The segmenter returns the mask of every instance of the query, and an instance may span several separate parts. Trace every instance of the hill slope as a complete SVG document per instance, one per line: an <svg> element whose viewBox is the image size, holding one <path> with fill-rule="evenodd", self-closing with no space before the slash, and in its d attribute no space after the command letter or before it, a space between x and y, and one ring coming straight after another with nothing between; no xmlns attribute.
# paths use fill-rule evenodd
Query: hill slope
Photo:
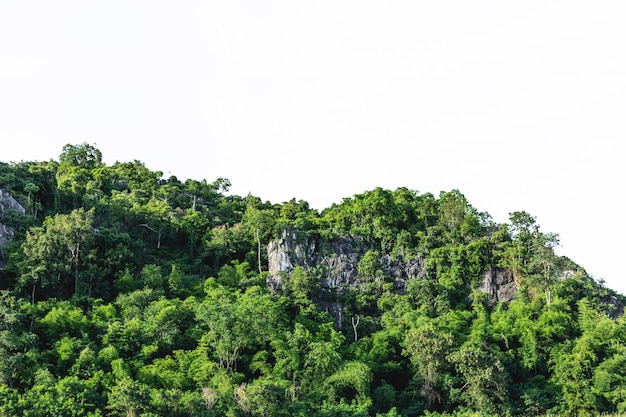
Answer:
<svg viewBox="0 0 626 417"><path fill-rule="evenodd" d="M58 161L0 164L0 411L6 415L57 415L232 416L236 415L409 416L475 412L485 415L591 414L626 411L623 383L626 376L624 298L590 278L582 267L553 252L559 236L541 230L534 217L526 212L512 213L508 224L495 224L487 213L477 212L458 189L435 196L401 188L392 191L378 188L348 198L318 213L304 201L269 203L252 196L228 195L228 180L205 181L166 179L137 161L105 165L97 148L84 144L65 146Z"/></svg>

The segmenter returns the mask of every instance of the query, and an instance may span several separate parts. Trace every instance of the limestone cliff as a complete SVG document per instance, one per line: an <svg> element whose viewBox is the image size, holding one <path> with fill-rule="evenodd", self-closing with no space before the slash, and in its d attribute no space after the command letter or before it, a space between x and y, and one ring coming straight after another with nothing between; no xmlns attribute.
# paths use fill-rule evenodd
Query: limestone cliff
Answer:
<svg viewBox="0 0 626 417"><path fill-rule="evenodd" d="M516 290L516 285L513 271L505 268L496 267L483 272L481 279L482 285L477 289L492 296L490 302L494 304L501 301L510 301L514 298Z"/></svg>
<svg viewBox="0 0 626 417"><path fill-rule="evenodd" d="M285 281L292 273L297 265L319 277L319 295L330 294L341 295L353 290L360 290L372 281L360 275L358 265L368 251L375 250L361 241L348 238L338 238L327 240L304 233L284 230L280 238L269 243L267 249L269 264L269 273L266 281L269 288L278 293L282 291ZM377 260L386 282L393 282L393 290L398 293L404 293L409 279L425 279L426 275L424 259L420 257L404 258L400 256L393 257L388 254L380 254ZM491 303L514 300L516 288L513 272L505 268L493 268L483 272L480 277L478 290L491 295ZM337 301L324 301L322 296L315 301L334 316L339 328L344 323L343 306Z"/></svg>
<svg viewBox="0 0 626 417"><path fill-rule="evenodd" d="M307 269L314 268L321 272L320 285L321 290L331 290L341 293L348 289L360 289L364 277L359 276L358 265L366 252L373 249L360 241L347 238L338 238L328 241L305 234L292 231L284 231L280 239L270 242L267 249L269 263L268 267L269 273L267 280L268 286L275 291L280 291L283 284L283 277L292 273L295 266L301 266ZM405 260L401 257L392 258L389 254L382 254L379 260L384 275L393 279L395 289L401 293L404 289L406 284L409 279L425 276L423 259L417 257Z"/></svg>
<svg viewBox="0 0 626 417"><path fill-rule="evenodd" d="M19 215L24 216L26 212L25 208L9 193L1 189L0 190L0 248L6 246L14 236L14 230L3 223L5 217L9 210L15 210ZM4 265L4 262L0 254L0 271Z"/></svg>
<svg viewBox="0 0 626 417"><path fill-rule="evenodd" d="M9 210L13 210L17 211L19 215L25 215L26 211L24 207L9 193L1 189L0 190L0 219L1 221Z"/></svg>
<svg viewBox="0 0 626 417"><path fill-rule="evenodd" d="M303 233L292 231L284 231L279 239L271 242L267 248L269 264L269 273L267 279L267 286L276 292L280 292L284 285L284 279L290 276L296 266L300 266L313 273L319 277L319 295L328 294L344 294L352 290L361 290L363 285L369 281L366 277L361 276L358 269L359 263L367 252L373 249L361 241L348 238L336 238L332 240L326 240ZM394 291L401 293L405 291L407 280L425 277L424 260L418 257L405 260L401 257L392 258L388 253L379 256L378 263L387 281L393 281ZM336 319L337 326L341 327L344 321L343 306L337 301L324 301L320 296L316 301Z"/></svg>

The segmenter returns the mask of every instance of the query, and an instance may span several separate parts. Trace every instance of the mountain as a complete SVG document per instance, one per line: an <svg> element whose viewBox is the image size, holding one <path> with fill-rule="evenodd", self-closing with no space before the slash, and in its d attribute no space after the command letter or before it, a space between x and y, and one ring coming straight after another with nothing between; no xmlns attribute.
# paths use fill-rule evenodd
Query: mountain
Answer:
<svg viewBox="0 0 626 417"><path fill-rule="evenodd" d="M626 411L623 387L626 380L626 320L623 315L625 298L592 279L581 266L555 252L559 235L543 231L533 215L523 211L511 213L508 224L496 224L487 213L476 211L459 190L443 191L437 196L404 188L393 190L377 188L349 197L319 212L300 199L274 204L252 196L230 195L228 179L183 181L149 170L139 161L104 164L99 150L89 144L65 145L58 161L0 163L0 411L5 415L146 416L253 416L591 415Z"/></svg>

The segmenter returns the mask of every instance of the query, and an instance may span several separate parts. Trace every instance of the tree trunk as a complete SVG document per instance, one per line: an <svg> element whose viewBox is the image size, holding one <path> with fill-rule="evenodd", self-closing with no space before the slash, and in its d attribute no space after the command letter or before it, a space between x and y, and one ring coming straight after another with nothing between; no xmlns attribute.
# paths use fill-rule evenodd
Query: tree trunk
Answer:
<svg viewBox="0 0 626 417"><path fill-rule="evenodd" d="M36 286L37 280L34 280L31 294L31 304L34 305L35 303L35 296Z"/></svg>
<svg viewBox="0 0 626 417"><path fill-rule="evenodd" d="M354 333L354 341L355 343L358 339L357 327L358 327L360 320L360 319L359 315L355 315L355 316L351 318L351 321Z"/></svg>
<svg viewBox="0 0 626 417"><path fill-rule="evenodd" d="M259 274L263 273L262 272L261 263L261 243L260 239L258 225L256 229L257 249L257 254L258 262Z"/></svg>

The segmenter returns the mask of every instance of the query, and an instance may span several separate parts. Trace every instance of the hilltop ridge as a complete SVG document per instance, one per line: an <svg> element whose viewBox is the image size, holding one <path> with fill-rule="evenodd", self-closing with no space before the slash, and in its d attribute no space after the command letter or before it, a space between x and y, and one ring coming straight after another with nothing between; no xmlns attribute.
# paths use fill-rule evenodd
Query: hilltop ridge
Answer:
<svg viewBox="0 0 626 417"><path fill-rule="evenodd" d="M442 191L438 196L401 187L394 190L377 188L349 197L321 211L311 209L306 201L264 202L259 197L230 195L228 179L180 181L149 170L139 161L104 164L99 150L90 144L65 145L58 161L0 163L0 413L8 415L147 416L285 416L556 415L626 412L626 400L621 392L626 376L626 320L623 315L626 298L588 276L584 268L565 256L557 256L558 234L543 231L533 215L523 211L510 213L509 223L496 224L487 213L476 210L459 190Z"/></svg>

